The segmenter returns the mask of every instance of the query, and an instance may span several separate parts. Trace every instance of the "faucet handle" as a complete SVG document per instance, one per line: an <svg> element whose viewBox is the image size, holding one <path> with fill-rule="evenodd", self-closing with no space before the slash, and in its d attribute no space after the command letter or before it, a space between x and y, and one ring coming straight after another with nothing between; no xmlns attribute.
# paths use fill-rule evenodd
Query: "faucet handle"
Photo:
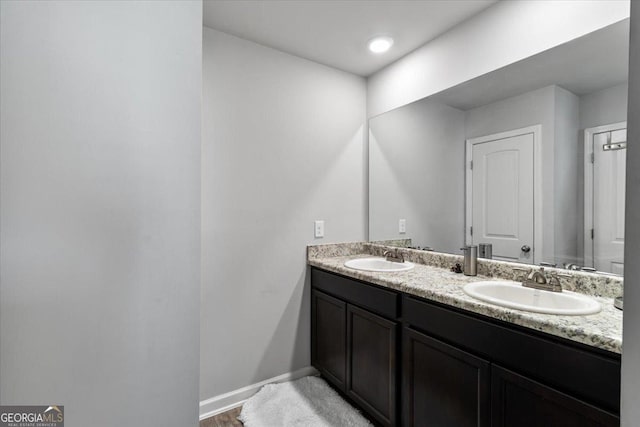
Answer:
<svg viewBox="0 0 640 427"><path fill-rule="evenodd" d="M398 248L393 248L395 249L391 249L384 252L383 255L387 260L388 261L401 262L401 263L405 262L404 256L403 252L398 250Z"/></svg>

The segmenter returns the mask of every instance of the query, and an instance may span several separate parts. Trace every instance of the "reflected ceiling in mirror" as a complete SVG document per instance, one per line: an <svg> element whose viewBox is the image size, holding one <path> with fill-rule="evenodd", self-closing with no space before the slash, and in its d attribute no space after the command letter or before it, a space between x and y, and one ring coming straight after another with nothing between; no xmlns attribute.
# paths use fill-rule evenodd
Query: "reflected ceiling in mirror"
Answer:
<svg viewBox="0 0 640 427"><path fill-rule="evenodd" d="M533 264L545 263L572 268L595 268L600 271L621 274L624 227L624 161L625 151L629 22L625 20L547 51L426 98L370 119L369 236L371 241L410 238L414 247L428 247L440 252L459 253L463 244L492 243L494 258Z"/></svg>

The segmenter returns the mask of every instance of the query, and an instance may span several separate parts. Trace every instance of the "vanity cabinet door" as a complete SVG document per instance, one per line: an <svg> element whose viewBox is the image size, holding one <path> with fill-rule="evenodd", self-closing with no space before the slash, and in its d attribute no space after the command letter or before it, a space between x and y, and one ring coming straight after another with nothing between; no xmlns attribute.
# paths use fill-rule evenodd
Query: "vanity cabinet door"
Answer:
<svg viewBox="0 0 640 427"><path fill-rule="evenodd" d="M348 351L347 380L347 394L383 426L396 426L396 409L397 365L396 361L398 324L367 311L348 304L347 309L347 333Z"/></svg>
<svg viewBox="0 0 640 427"><path fill-rule="evenodd" d="M312 329L312 364L324 377L340 390L345 391L346 381L346 367L347 363L346 350L346 303L323 293L312 290L312 317L311 321Z"/></svg>
<svg viewBox="0 0 640 427"><path fill-rule="evenodd" d="M403 426L481 427L490 426L490 366L489 362L435 339L405 327L403 331L403 361L402 376Z"/></svg>
<svg viewBox="0 0 640 427"><path fill-rule="evenodd" d="M620 426L620 421L618 417L554 389L492 364L492 427L537 427L542 426L557 427L575 427Z"/></svg>

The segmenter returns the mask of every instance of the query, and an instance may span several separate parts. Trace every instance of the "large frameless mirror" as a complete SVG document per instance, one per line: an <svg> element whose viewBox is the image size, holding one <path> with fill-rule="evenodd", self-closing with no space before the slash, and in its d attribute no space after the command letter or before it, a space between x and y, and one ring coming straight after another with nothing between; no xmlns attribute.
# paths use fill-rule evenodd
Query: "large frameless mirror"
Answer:
<svg viewBox="0 0 640 427"><path fill-rule="evenodd" d="M493 258L531 264L547 264L623 275L625 164L629 22L625 20L560 46L431 96L372 118L369 123L370 196L369 201L369 240L410 239L413 247L459 254L463 244L491 243Z"/></svg>

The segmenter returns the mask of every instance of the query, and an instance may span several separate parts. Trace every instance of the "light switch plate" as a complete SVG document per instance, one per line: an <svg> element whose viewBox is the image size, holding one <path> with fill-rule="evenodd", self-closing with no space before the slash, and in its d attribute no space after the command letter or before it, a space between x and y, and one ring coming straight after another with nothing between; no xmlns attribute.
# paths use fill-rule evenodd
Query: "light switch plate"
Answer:
<svg viewBox="0 0 640 427"><path fill-rule="evenodd" d="M399 233L403 234L406 233L406 219L399 219Z"/></svg>
<svg viewBox="0 0 640 427"><path fill-rule="evenodd" d="M314 234L315 238L320 238L324 237L324 221L322 220L316 220L314 223Z"/></svg>

